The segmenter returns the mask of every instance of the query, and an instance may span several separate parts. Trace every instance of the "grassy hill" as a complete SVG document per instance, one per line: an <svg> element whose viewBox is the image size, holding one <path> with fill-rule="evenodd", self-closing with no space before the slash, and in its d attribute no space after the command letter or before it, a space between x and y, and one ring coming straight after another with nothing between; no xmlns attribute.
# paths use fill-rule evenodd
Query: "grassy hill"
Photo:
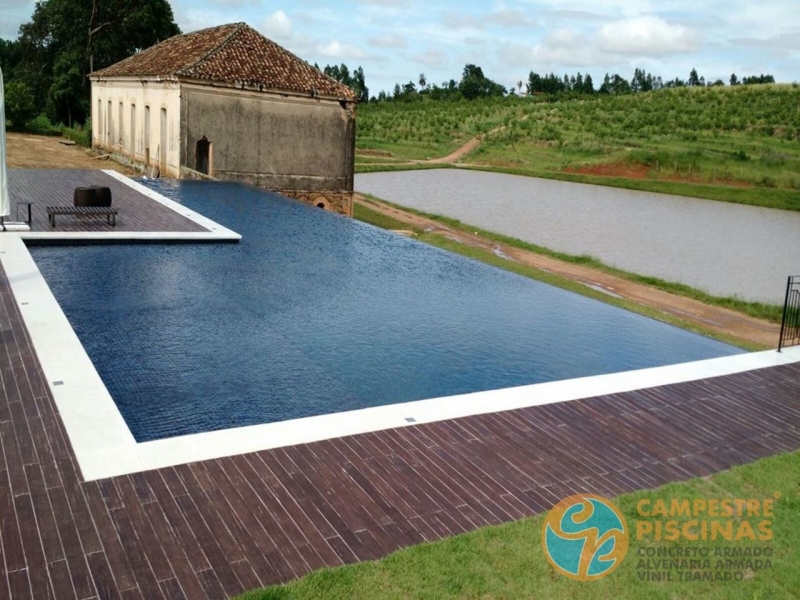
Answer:
<svg viewBox="0 0 800 600"><path fill-rule="evenodd" d="M617 180L638 181L643 183L624 186L654 190L653 181L675 184L656 190L678 192L685 185L756 189L770 198L780 198L782 207L800 209L800 86L794 84L670 89L636 95L588 97L551 102L543 98L502 98L476 101L436 102L424 98L419 101L369 104L359 107L357 147L359 170L374 170L401 160L421 160L446 155L476 135L483 135L483 143L462 161L525 174L567 177L571 174L600 183L619 184Z"/></svg>

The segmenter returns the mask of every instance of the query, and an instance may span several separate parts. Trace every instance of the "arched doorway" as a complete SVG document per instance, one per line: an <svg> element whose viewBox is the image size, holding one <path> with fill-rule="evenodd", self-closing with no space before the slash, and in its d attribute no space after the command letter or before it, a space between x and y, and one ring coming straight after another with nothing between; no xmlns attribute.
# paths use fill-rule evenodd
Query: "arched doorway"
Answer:
<svg viewBox="0 0 800 600"><path fill-rule="evenodd" d="M210 163L211 159L210 154L211 144L204 135L196 144L196 155L195 170L206 175L210 175Z"/></svg>

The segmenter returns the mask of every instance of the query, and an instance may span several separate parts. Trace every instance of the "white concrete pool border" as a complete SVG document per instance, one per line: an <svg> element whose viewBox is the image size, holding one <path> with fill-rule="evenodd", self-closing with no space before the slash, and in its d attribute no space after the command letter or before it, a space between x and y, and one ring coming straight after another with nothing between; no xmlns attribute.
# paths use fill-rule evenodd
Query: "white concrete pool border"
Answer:
<svg viewBox="0 0 800 600"><path fill-rule="evenodd" d="M654 368L397 404L259 425L196 434L142 443L137 443L108 391L25 245L26 234L8 233L0 235L0 258L48 385L65 426L84 479L89 481L171 466L363 433L617 393L726 375L800 361L800 348L790 348L781 353L769 351Z"/></svg>

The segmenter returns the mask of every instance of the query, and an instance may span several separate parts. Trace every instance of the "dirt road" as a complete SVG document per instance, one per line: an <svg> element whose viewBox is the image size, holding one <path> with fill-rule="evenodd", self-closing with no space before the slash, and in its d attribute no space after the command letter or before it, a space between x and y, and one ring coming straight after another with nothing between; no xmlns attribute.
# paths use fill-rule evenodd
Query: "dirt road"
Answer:
<svg viewBox="0 0 800 600"><path fill-rule="evenodd" d="M776 348L780 327L776 324L755 318L724 308L708 305L696 300L662 291L645 285L636 283L583 266L563 261L489 240L477 235L449 228L435 221L356 195L356 202L411 226L430 232L437 233L464 244L494 252L499 252L518 263L549 272L606 293L614 295L719 333L768 348Z"/></svg>
<svg viewBox="0 0 800 600"><path fill-rule="evenodd" d="M113 170L129 176L137 175L135 171L109 159L99 159L88 149L78 146L68 146L61 143L64 139L60 137L42 136L14 133L7 133L7 165L12 168L42 168L65 169L102 169Z"/></svg>

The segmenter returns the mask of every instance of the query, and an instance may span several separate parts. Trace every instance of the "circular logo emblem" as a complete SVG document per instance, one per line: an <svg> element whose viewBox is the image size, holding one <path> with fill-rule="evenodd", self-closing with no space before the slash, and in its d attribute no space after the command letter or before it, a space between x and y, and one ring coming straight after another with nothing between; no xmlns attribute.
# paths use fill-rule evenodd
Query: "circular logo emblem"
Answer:
<svg viewBox="0 0 800 600"><path fill-rule="evenodd" d="M565 499L552 508L548 514L543 527L542 540L545 555L556 571L569 578L581 581L591 581L608 575L620 565L628 549L628 528L623 515L609 499L589 494L578 494Z"/></svg>

